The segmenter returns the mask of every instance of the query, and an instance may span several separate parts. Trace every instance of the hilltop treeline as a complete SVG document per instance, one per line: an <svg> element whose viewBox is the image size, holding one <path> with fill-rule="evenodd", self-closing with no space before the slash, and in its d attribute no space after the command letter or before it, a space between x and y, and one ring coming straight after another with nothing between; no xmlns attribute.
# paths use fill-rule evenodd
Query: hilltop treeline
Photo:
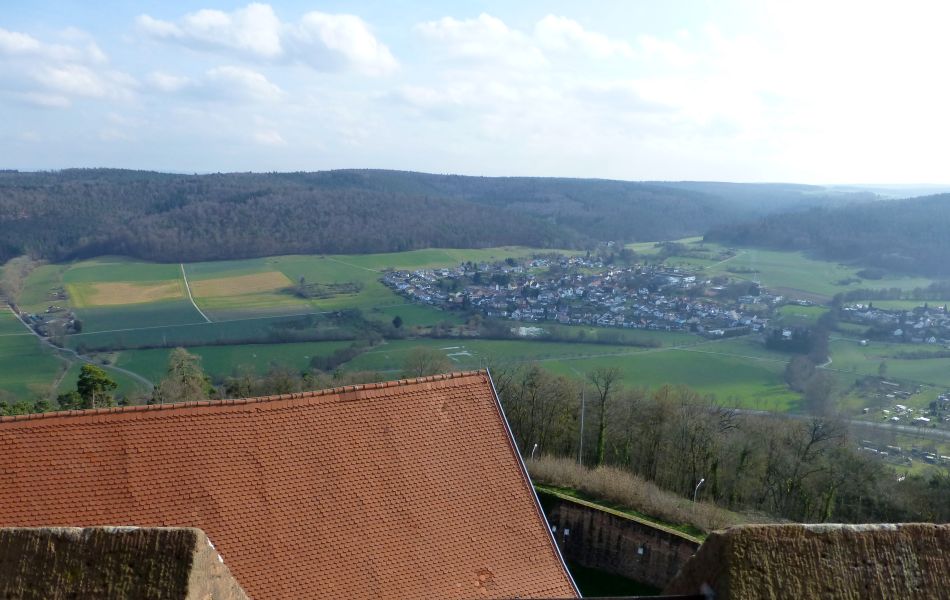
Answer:
<svg viewBox="0 0 950 600"><path fill-rule="evenodd" d="M888 270L943 276L950 274L950 237L947 233L947 225L950 221L950 193L895 201L837 207L817 207L802 211L769 215L751 221L715 226L705 237L706 241L788 250L804 250L826 259L851 261ZM874 271L866 271L868 278L875 279Z"/></svg>
<svg viewBox="0 0 950 600"><path fill-rule="evenodd" d="M23 254L55 261L115 253L153 261L200 261L295 253L352 253L389 252L431 247L483 247L518 244L542 248L581 248L602 240L641 241L670 239L697 234L747 215L794 205L823 203L832 199L807 186L650 183L552 178L496 178L449 176L389 171L336 171L309 173L181 175L105 169L79 169L54 172L0 173L0 262Z"/></svg>

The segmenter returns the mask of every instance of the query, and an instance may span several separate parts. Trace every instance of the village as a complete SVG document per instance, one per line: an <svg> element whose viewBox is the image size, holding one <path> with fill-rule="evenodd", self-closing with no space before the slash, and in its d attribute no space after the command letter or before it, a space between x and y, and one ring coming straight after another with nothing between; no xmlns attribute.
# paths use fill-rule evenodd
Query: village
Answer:
<svg viewBox="0 0 950 600"><path fill-rule="evenodd" d="M513 259L492 263L463 263L454 268L386 272L383 283L409 300L447 310L461 310L485 316L532 323L541 322L663 331L693 332L708 337L727 337L761 331L767 324L771 309L783 301L782 296L772 296L755 284L732 285L726 280L708 280L690 271L658 265L611 266L591 257L551 255L517 261Z"/></svg>
<svg viewBox="0 0 950 600"><path fill-rule="evenodd" d="M905 343L950 345L950 315L945 304L937 306L930 306L926 303L911 310L895 310L875 307L871 301L865 304L850 304L843 307L840 314L842 321L868 326L868 336L878 339Z"/></svg>

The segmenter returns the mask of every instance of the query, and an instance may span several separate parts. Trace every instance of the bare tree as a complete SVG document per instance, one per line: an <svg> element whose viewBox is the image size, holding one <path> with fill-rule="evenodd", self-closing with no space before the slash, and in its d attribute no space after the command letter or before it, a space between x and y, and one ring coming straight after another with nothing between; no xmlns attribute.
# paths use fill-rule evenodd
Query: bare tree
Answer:
<svg viewBox="0 0 950 600"><path fill-rule="evenodd" d="M403 373L404 377L411 378L449 372L453 370L452 362L441 352L429 348L421 347L415 347L410 350L403 364Z"/></svg>
<svg viewBox="0 0 950 600"><path fill-rule="evenodd" d="M605 438L607 405L611 392L615 390L623 376L622 371L616 367L598 367L588 373L587 377L597 390L598 398L598 417L599 415L597 441L596 466L603 465L605 452Z"/></svg>

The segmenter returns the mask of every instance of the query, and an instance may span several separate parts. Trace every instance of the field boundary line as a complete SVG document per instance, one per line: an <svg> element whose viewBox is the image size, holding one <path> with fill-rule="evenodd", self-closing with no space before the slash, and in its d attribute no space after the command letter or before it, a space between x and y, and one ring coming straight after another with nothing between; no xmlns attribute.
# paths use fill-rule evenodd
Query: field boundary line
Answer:
<svg viewBox="0 0 950 600"><path fill-rule="evenodd" d="M354 268L361 269L376 273L382 273L382 271L350 263L331 257L327 256L326 259Z"/></svg>
<svg viewBox="0 0 950 600"><path fill-rule="evenodd" d="M180 267L182 275L186 288L187 293L190 301L197 312L204 318L206 322L211 323L211 319L207 317L207 316L196 304L192 294L183 263L180 263Z"/></svg>

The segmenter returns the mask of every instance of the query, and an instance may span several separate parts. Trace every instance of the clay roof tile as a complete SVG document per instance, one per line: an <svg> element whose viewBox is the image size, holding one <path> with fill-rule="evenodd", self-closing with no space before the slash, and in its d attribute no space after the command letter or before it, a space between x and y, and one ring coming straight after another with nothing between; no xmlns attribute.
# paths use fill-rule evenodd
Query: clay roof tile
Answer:
<svg viewBox="0 0 950 600"><path fill-rule="evenodd" d="M260 398L115 408L0 418L0 444L5 458L0 473L0 526L77 526L120 525L201 527L213 541L238 581L252 598L359 597L386 598L485 596L486 588L477 575L483 568L492 573L489 594L498 597L576 596L576 591L554 545L486 372L469 372ZM450 419L433 418L446 403L459 406Z"/></svg>

